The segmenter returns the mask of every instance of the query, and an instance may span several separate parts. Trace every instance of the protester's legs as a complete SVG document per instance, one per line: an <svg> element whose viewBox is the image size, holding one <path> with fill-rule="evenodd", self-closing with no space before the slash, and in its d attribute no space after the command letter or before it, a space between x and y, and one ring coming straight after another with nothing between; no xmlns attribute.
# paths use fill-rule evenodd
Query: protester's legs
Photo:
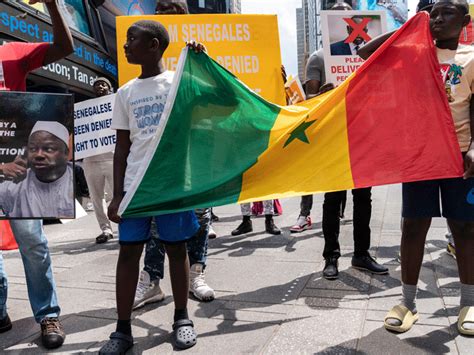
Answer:
<svg viewBox="0 0 474 355"><path fill-rule="evenodd" d="M232 235L235 236L251 232L253 230L251 218L251 204L249 203L244 203L240 205L242 216L242 222L236 229L231 232Z"/></svg>
<svg viewBox="0 0 474 355"><path fill-rule="evenodd" d="M460 283L465 284L474 285L474 222L469 222L457 221L450 219L448 222L450 228L455 242L456 248L457 264L458 264Z"/></svg>
<svg viewBox="0 0 474 355"><path fill-rule="evenodd" d="M402 228L402 236L400 252L401 254L401 269L402 283L410 285L417 285L423 258L426 236L431 224L431 218L423 218L415 219L404 217Z"/></svg>
<svg viewBox="0 0 474 355"><path fill-rule="evenodd" d="M272 200L265 200L263 202L265 218L265 228L266 232L274 235L278 235L282 233L281 232L278 227L276 227L273 220L274 206L274 201Z"/></svg>
<svg viewBox="0 0 474 355"><path fill-rule="evenodd" d="M439 195L440 183L439 180L425 181L403 184L402 235L400 252L401 262L402 294L401 304L412 313L405 312L409 320L408 330L416 320L417 314L416 303L417 285L423 258L426 236L430 227L432 217L441 216L439 200ZM395 316L389 315L385 322L386 326L395 327L399 327L403 325L402 320L403 316ZM391 311L395 311L396 306Z"/></svg>
<svg viewBox="0 0 474 355"><path fill-rule="evenodd" d="M116 288L117 310L119 321L129 321L131 317L132 307L134 300L136 287L138 280L140 259L143 248L143 244L139 244L121 245L117 266L116 277Z"/></svg>
<svg viewBox="0 0 474 355"><path fill-rule="evenodd" d="M264 212L264 213L266 216L269 215L273 216L274 210L273 200L265 200L264 202L263 200Z"/></svg>
<svg viewBox="0 0 474 355"><path fill-rule="evenodd" d="M244 204L240 204L241 212L242 216L246 216L250 217L251 215L251 203L242 203Z"/></svg>
<svg viewBox="0 0 474 355"><path fill-rule="evenodd" d="M310 215L313 203L313 195L306 195L301 197L300 208L300 216L308 217Z"/></svg>
<svg viewBox="0 0 474 355"><path fill-rule="evenodd" d="M325 245L323 255L324 259L331 257L340 257L340 248L338 240L340 228L340 219L339 214L341 201L344 195L345 191L339 191L337 192L326 193L324 197L323 210L323 220L322 222Z"/></svg>
<svg viewBox="0 0 474 355"><path fill-rule="evenodd" d="M354 206L353 219L354 254L356 256L362 256L367 255L370 247L370 239L371 235L370 224L372 206L371 205L371 188L365 188L361 189L356 189L352 190ZM341 204L344 199L344 195L341 195Z"/></svg>
<svg viewBox="0 0 474 355"><path fill-rule="evenodd" d="M457 261L461 286L460 311L461 311L467 307L474 307L474 222L465 222L452 220L448 220L454 239L455 240ZM471 332L474 330L474 322L468 321L468 317L461 322L461 314L458 325L458 329Z"/></svg>
<svg viewBox="0 0 474 355"><path fill-rule="evenodd" d="M8 292L8 288L7 275L4 266L3 256L0 250L0 320L5 318L7 315L7 309L6 304Z"/></svg>
<svg viewBox="0 0 474 355"><path fill-rule="evenodd" d="M179 313L187 309L187 305L189 289L189 261L185 242L177 244L166 244L165 249L169 259L170 269L170 276L174 301L176 310L175 315L175 321L185 316ZM176 317L176 313L181 316ZM187 311L186 313L185 318L187 318Z"/></svg>
<svg viewBox="0 0 474 355"><path fill-rule="evenodd" d="M119 234L120 250L117 264L116 279L116 291L118 319L117 326L117 332L131 336L131 328L130 319L136 291L139 272L141 254L143 250L143 244L149 240L150 236L151 218L146 217L144 218L123 218L119 225Z"/></svg>
<svg viewBox="0 0 474 355"><path fill-rule="evenodd" d="M113 161L95 162L89 162L86 157L83 163L84 172L89 190L90 197L94 206L94 210L99 226L103 233L112 233L111 223L107 216L104 204L106 184L106 180L111 178L107 176L112 174L113 170Z"/></svg>
<svg viewBox="0 0 474 355"><path fill-rule="evenodd" d="M155 222L152 218L150 233L151 237L146 245L144 261L144 270L149 274L151 283L152 282L159 279L163 279L164 273L165 250L162 244L159 240L159 236L156 230Z"/></svg>
<svg viewBox="0 0 474 355"><path fill-rule="evenodd" d="M346 191L343 198L341 202L340 213L340 218L344 218L344 216L347 200L347 191Z"/></svg>
<svg viewBox="0 0 474 355"><path fill-rule="evenodd" d="M202 264L204 269L206 266L207 255L208 245L208 236L209 228L211 221L211 208L206 208L204 209L196 209L195 212L199 222L200 227L198 231L194 237L187 242L187 247L189 258L190 265L193 265L197 263Z"/></svg>
<svg viewBox="0 0 474 355"><path fill-rule="evenodd" d="M58 317L60 313L52 270L50 255L45 234L44 234L41 220L11 220L11 227L18 245L24 266L29 298L36 322L41 322L41 320L47 317Z"/></svg>
<svg viewBox="0 0 474 355"><path fill-rule="evenodd" d="M453 236L456 248L456 257L461 285L460 312L458 322L458 330L463 334L468 335L472 335L474 330L474 322L470 321L468 314L473 311L469 307L474 307L474 202L472 198L474 191L474 178L467 179L456 178L442 180L441 189L443 208L443 216L446 217Z"/></svg>
<svg viewBox="0 0 474 355"><path fill-rule="evenodd" d="M447 218L448 224L453 236L456 249L456 254L461 284L467 284L474 285L474 201L472 201L472 195L474 192L474 178L466 179L458 178L441 180L441 191L443 211L443 216Z"/></svg>
<svg viewBox="0 0 474 355"><path fill-rule="evenodd" d="M202 301L212 301L215 297L215 292L205 281L205 277L204 270L206 266L207 253L208 247L209 229L211 222L211 211L210 207L205 209L196 209L195 213L198 219L199 224L199 228L195 235L187 242L187 248L190 265L190 290L196 298Z"/></svg>

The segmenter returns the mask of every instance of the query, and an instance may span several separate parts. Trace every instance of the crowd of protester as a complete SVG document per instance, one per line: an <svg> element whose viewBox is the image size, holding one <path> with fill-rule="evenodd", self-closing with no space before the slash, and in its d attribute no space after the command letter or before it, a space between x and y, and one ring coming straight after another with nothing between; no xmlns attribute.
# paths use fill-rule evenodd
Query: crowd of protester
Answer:
<svg viewBox="0 0 474 355"><path fill-rule="evenodd" d="M174 345L181 349L191 348L197 341L197 332L187 310L188 294L192 294L201 302L211 302L215 296L214 290L205 282L209 238L217 237L210 224L218 219L209 208L151 217L135 218L121 218L117 212L125 192L129 189L145 156L144 151L154 135L153 129L141 130L134 122L131 104L151 92L160 93L153 99L162 104L168 95L175 74L165 69L161 60L170 40L166 28L155 20L136 21L128 30L124 47L128 63L140 66L140 75L119 88L116 94L112 125L117 133L116 151L84 159L82 166L100 230L95 243L106 243L114 237L112 222L117 223L120 247L116 277L117 327L100 351L101 354L122 354L133 346L131 322L132 311L146 304L163 300L165 296L159 282L164 276L165 255L168 256L174 305L173 330ZM463 74L457 82L444 77L452 99L450 105L465 166L465 173L463 178L417 182L403 184L402 238L401 245L402 297L400 304L393 307L384 319L384 328L397 332L407 332L419 318L416 306L417 285L424 252L425 240L433 217L446 217L449 228L448 252L456 256L461 284L461 295L458 329L461 334L474 336L474 206L465 199L466 193L474 189L474 143L471 136L474 125L472 98L474 79L474 48L458 44L460 33L469 21L469 8L465 0L420 0L417 11L430 11L430 25L440 63L460 66ZM24 264L29 298L35 319L41 325L41 337L44 347L50 349L60 347L66 336L59 320L60 311L47 243L41 220L12 220L11 225ZM72 38L55 0L32 1L46 4L53 23L54 43L8 43L0 47L0 62L4 64L5 90L26 91L25 78L30 71L63 58L73 52ZM352 189L354 252L352 258L353 267L372 274L385 274L389 272L387 267L377 262L369 253L371 237L370 223L372 210L371 188ZM340 221L344 217L347 191L325 193L322 208L322 227L325 243L322 253L325 260L323 277L330 280L339 278L338 261L341 255L339 241ZM241 204L242 221L231 234L235 236L253 232L251 215L264 212L266 232L276 236L282 232L274 223L278 201L269 200L254 208L249 204ZM334 88L325 78L324 58L322 49L310 55L303 86L309 99ZM0 334L13 328L6 307L8 284L0 253ZM299 233L312 228L311 211L313 204L313 196L302 196L299 217L290 232ZM188 14L186 2L181 0L164 0L157 3L157 14ZM357 54L366 59L394 33L390 31L357 49ZM97 98L113 93L112 84L105 78L97 78L93 86ZM347 3L337 3L331 10L338 11L352 10ZM202 52L206 50L202 43L188 43L191 50ZM140 259L145 245L144 269L140 271Z"/></svg>

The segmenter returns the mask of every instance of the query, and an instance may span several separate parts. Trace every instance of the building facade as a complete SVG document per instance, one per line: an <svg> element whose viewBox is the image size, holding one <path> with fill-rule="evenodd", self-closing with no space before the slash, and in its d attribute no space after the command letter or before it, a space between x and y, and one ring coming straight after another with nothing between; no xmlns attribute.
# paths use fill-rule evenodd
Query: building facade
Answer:
<svg viewBox="0 0 474 355"><path fill-rule="evenodd" d="M241 14L241 0L230 0L230 13L239 14Z"/></svg>
<svg viewBox="0 0 474 355"><path fill-rule="evenodd" d="M305 38L304 19L303 8L296 8L296 15L297 37L297 48L298 70L298 76L303 83L304 78L306 59L305 46L306 46L305 42Z"/></svg>
<svg viewBox="0 0 474 355"><path fill-rule="evenodd" d="M230 0L188 0L189 12L193 14L222 14L229 13L230 5Z"/></svg>

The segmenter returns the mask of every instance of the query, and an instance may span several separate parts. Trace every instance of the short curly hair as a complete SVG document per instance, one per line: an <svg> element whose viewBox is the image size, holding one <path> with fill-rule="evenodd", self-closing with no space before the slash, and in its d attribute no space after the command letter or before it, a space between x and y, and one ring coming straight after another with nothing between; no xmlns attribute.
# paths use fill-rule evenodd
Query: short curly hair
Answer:
<svg viewBox="0 0 474 355"><path fill-rule="evenodd" d="M162 53L166 50L170 42L170 38L167 30L164 25L156 21L148 20L141 20L132 24L130 27L136 27L140 29L148 35L152 39L157 38L160 44L159 47Z"/></svg>

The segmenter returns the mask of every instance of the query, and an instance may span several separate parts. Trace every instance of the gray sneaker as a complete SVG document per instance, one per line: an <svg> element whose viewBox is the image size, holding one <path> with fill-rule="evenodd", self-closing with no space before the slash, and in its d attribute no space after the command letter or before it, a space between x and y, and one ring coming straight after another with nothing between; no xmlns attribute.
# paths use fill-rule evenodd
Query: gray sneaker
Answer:
<svg viewBox="0 0 474 355"><path fill-rule="evenodd" d="M158 279L150 282L150 276L148 272L143 269L140 274L139 280L136 291L135 296L133 307L134 310L143 306L149 303L158 302L164 300L165 296L159 285L160 280Z"/></svg>

